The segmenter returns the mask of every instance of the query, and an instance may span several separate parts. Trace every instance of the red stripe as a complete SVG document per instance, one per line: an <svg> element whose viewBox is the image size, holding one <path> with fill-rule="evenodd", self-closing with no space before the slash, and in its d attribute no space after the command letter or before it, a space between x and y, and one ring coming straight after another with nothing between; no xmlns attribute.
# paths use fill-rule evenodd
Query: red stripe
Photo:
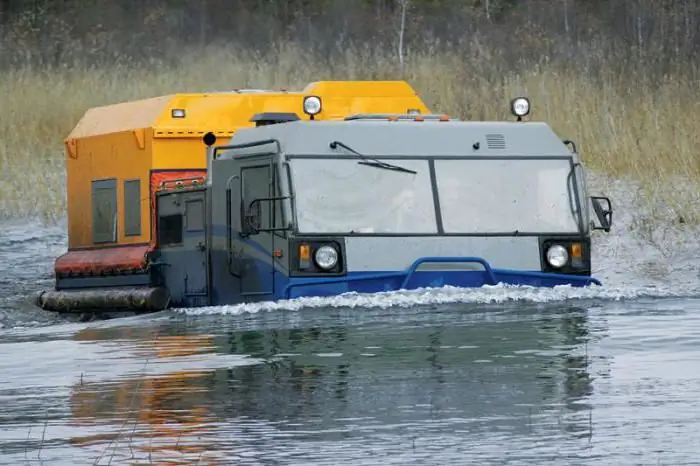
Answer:
<svg viewBox="0 0 700 466"><path fill-rule="evenodd" d="M91 275L129 271L136 271L145 269L148 263L148 254L154 249L149 245L140 245L136 246L115 247L100 249L69 251L57 259L55 263L55 274L82 274Z"/></svg>

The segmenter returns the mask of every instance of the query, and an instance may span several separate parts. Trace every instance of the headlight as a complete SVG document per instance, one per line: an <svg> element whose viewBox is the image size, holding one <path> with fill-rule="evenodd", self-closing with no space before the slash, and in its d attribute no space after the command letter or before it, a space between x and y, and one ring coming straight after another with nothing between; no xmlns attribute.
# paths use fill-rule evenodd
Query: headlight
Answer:
<svg viewBox="0 0 700 466"><path fill-rule="evenodd" d="M314 257L316 264L320 267L325 270L329 270L336 266L338 262L338 253L336 249L330 246L322 246L315 251Z"/></svg>
<svg viewBox="0 0 700 466"><path fill-rule="evenodd" d="M548 262L552 267L559 268L563 267L568 262L569 256L567 249L560 245L553 245L547 250L546 257Z"/></svg>
<svg viewBox="0 0 700 466"><path fill-rule="evenodd" d="M511 110L514 115L518 117L523 117L529 114L530 110L530 102L528 98L523 97L519 97L511 100Z"/></svg>
<svg viewBox="0 0 700 466"><path fill-rule="evenodd" d="M308 96L304 98L303 105L304 112L309 115L315 115L321 112L322 108L321 98L317 96Z"/></svg>

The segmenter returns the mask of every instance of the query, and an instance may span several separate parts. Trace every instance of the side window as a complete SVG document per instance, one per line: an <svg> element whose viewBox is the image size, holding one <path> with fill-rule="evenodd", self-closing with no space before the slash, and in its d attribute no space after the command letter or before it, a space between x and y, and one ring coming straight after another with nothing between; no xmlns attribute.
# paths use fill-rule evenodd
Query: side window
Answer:
<svg viewBox="0 0 700 466"><path fill-rule="evenodd" d="M183 240L183 215L179 213L175 213L173 214L168 214L159 216L158 225L158 243L161 247L165 246L182 244Z"/></svg>
<svg viewBox="0 0 700 466"><path fill-rule="evenodd" d="M93 243L111 243L117 241L117 183L116 179L108 179L106 180L97 180L92 182L92 219Z"/></svg>
<svg viewBox="0 0 700 466"><path fill-rule="evenodd" d="M270 165L246 167L241 169L242 191L242 199L244 203L244 210L247 210L251 202L256 199L270 197ZM261 216L265 224L270 224L270 203L264 202L261 205Z"/></svg>
<svg viewBox="0 0 700 466"><path fill-rule="evenodd" d="M141 195L140 191L141 187L139 178L134 180L126 180L123 185L124 189L123 199L124 205L124 236L141 236Z"/></svg>

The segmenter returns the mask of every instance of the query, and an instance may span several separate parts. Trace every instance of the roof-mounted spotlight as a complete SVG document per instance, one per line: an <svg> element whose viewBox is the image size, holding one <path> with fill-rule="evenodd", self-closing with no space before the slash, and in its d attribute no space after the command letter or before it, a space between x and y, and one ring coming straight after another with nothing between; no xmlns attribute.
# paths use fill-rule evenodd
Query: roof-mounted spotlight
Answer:
<svg viewBox="0 0 700 466"><path fill-rule="evenodd" d="M530 102L528 98L524 97L518 97L510 101L512 102L510 104L512 114L517 117L517 121L521 121L523 117L528 115L530 112Z"/></svg>
<svg viewBox="0 0 700 466"><path fill-rule="evenodd" d="M310 116L310 119L314 119L314 116L321 112L322 108L322 102L320 97L316 96L305 96L303 102L303 109L306 114Z"/></svg>

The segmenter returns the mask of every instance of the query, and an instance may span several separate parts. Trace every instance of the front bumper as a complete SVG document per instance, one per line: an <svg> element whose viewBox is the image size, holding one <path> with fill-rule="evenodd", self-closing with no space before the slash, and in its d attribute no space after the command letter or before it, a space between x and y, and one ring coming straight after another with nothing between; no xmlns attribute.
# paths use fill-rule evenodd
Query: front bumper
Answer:
<svg viewBox="0 0 700 466"><path fill-rule="evenodd" d="M594 284L601 287L601 282L593 277L547 272L492 268L486 260L478 257L425 257L417 260L404 271L350 272L346 276L331 278L291 278L283 292L283 299L314 296L332 296L350 292L369 293L426 288L439 288L445 286L472 288L502 284L539 287L552 287L562 285L582 287ZM482 267L478 270L418 270L420 266L428 264L472 264Z"/></svg>

